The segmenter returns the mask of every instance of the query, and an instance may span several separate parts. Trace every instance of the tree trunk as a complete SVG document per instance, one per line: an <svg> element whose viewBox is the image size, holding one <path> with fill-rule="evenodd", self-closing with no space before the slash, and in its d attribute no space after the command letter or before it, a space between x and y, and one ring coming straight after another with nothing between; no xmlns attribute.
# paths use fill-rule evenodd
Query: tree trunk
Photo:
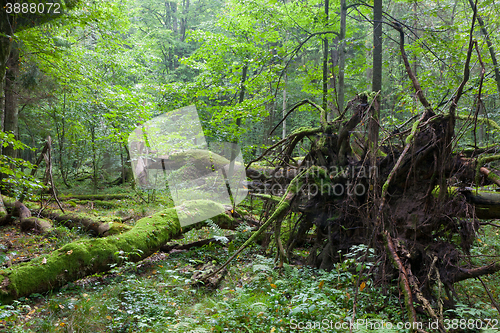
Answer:
<svg viewBox="0 0 500 333"><path fill-rule="evenodd" d="M345 46L346 24L346 13L347 15L346 0L341 0L341 19L339 41L339 59L338 68L339 66L338 91L337 98L339 116L343 112L344 108L345 90Z"/></svg>
<svg viewBox="0 0 500 333"><path fill-rule="evenodd" d="M190 0L183 0L183 6L182 17L180 20L180 41L184 43L187 27L188 21L188 17L187 17L189 12Z"/></svg>
<svg viewBox="0 0 500 333"><path fill-rule="evenodd" d="M328 75L328 66L329 44L328 39L326 36L323 40L323 67L322 71L323 77L322 81L323 87L322 108L328 112ZM329 16L329 0L325 0L324 9L325 14L326 18L326 24L328 24Z"/></svg>
<svg viewBox="0 0 500 333"><path fill-rule="evenodd" d="M96 126L92 124L91 125L90 129L91 133L92 156L93 176L93 189L94 195L97 191L98 175L97 169L98 170L97 162L98 164L97 157L96 136L95 137Z"/></svg>
<svg viewBox="0 0 500 333"><path fill-rule="evenodd" d="M159 250L162 245L181 232L180 223L175 208L170 208L139 220L132 229L122 234L102 238L79 240L68 244L48 255L35 258L29 262L17 264L0 272L0 301L4 304L20 297L26 296L32 293L41 293L64 285L69 282L74 281L89 275L110 270L112 265L116 264L120 265L124 263L123 259L117 254L121 251L128 256L128 260L135 262L144 259ZM194 217L201 212L212 209L215 203L207 200L203 201L198 200L190 202L186 202L183 206L183 213Z"/></svg>
<svg viewBox="0 0 500 333"><path fill-rule="evenodd" d="M110 221L106 218L95 217L82 213L60 213L59 211L51 210L44 210L40 213L43 217L49 218L62 224L70 228L81 227L88 231L92 231L99 236L108 236L122 233L131 229L131 226L115 221Z"/></svg>
<svg viewBox="0 0 500 333"><path fill-rule="evenodd" d="M500 94L500 71L499 69L495 51L490 36L487 31L486 26L482 18L478 13L477 15L476 13L478 22L481 28L481 31L485 38L494 68L495 78L498 93ZM474 0L469 0L469 3L473 11L476 11L475 5L473 1Z"/></svg>
<svg viewBox="0 0 500 333"><path fill-rule="evenodd" d="M177 16L177 3L175 2L170 2L170 6L172 14L172 29L175 35L177 35L178 31Z"/></svg>
<svg viewBox="0 0 500 333"><path fill-rule="evenodd" d="M382 86L382 8L382 0L374 0L373 15L374 15L373 40L373 62L372 85L372 91L376 92L381 90Z"/></svg>
<svg viewBox="0 0 500 333"><path fill-rule="evenodd" d="M5 89L4 124L4 131L7 132L13 133L16 139L18 139L18 116L19 118L18 110L18 94L16 81L19 71L19 50L17 44L12 48L7 64L8 68L6 72L5 81ZM17 157L17 151L11 145L3 148L3 154L10 157L15 158Z"/></svg>
<svg viewBox="0 0 500 333"><path fill-rule="evenodd" d="M57 116L55 110L53 112L53 117L55 125L56 133L58 141L58 146L59 150L58 159L59 169L63 182L67 188L71 188L67 181L67 169L63 160L66 132L66 123L65 119L66 107L66 92L64 92L63 101L61 120L61 127L58 126L58 121Z"/></svg>
<svg viewBox="0 0 500 333"><path fill-rule="evenodd" d="M284 79L283 95L282 112L283 119L282 130L282 139L285 139L287 130L286 129L286 122L285 115L286 117L287 99L286 101L287 95L286 87L287 77L285 72Z"/></svg>
<svg viewBox="0 0 500 333"><path fill-rule="evenodd" d="M0 103L1 125L0 129L3 130L4 128L4 119L5 97L5 78L6 72L7 62L9 58L11 50L11 39L0 34ZM0 33L10 36L13 34L9 21L9 17L5 10L0 10ZM4 8L8 1L4 0L1 0L0 3L1 8ZM0 154L3 148L0 144Z"/></svg>

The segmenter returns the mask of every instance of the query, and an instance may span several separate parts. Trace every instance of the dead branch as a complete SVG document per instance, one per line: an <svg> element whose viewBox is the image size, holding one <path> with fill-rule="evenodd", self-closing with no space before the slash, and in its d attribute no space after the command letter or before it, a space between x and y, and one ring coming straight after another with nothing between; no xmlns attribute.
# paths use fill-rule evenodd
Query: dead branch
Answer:
<svg viewBox="0 0 500 333"><path fill-rule="evenodd" d="M494 272L500 271L500 262L496 262L491 264L477 268L472 269L468 269L456 267L457 272L453 275L451 283L454 283L462 281L467 279L480 277L481 276L496 273Z"/></svg>
<svg viewBox="0 0 500 333"><path fill-rule="evenodd" d="M383 235L387 249L392 260L394 266L399 272L399 276L401 280L402 287L405 300L407 311L409 317L409 321L413 323L417 321L416 313L414 307L413 308L412 290L411 290L407 272L397 253L393 242L391 237L386 230Z"/></svg>
<svg viewBox="0 0 500 333"><path fill-rule="evenodd" d="M455 97L454 97L449 109L449 113L451 118L450 126L453 125L454 127L455 119L455 112L459 101L463 93L463 90L469 78L470 73L470 69L469 69L472 52L474 41L473 39L475 22L477 15L477 0L476 0L474 8L474 12L469 35L469 44L466 59L464 66L464 70L463 79L457 90Z"/></svg>
<svg viewBox="0 0 500 333"><path fill-rule="evenodd" d="M411 80L417 96L424 107L428 113L435 114L432 107L425 96L418 80L412 70L405 51L404 44L404 34L403 27L397 22L393 22L393 26L400 34L400 49L403 60L407 73Z"/></svg>
<svg viewBox="0 0 500 333"><path fill-rule="evenodd" d="M496 301L494 297L489 289L481 277L478 277L479 280L482 284L489 297L491 301L493 306L496 308L498 313L500 314L500 307L498 303Z"/></svg>

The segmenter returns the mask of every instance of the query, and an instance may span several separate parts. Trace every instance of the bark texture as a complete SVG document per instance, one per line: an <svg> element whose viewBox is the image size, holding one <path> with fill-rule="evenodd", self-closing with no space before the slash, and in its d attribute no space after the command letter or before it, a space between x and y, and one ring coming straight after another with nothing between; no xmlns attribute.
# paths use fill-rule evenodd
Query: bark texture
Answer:
<svg viewBox="0 0 500 333"><path fill-rule="evenodd" d="M63 286L67 283L95 273L109 271L112 264L123 264L123 260L119 257L118 252L122 251L129 254L129 261L138 261L147 257L159 250L162 245L181 232L178 215L174 207L138 220L132 229L121 234L102 238L79 240L68 244L46 256L40 256L27 263L21 263L0 271L0 300L3 304L14 299L34 293L39 293ZM212 210L216 203L209 201L198 201L187 202L183 205L182 214L196 215L201 211Z"/></svg>

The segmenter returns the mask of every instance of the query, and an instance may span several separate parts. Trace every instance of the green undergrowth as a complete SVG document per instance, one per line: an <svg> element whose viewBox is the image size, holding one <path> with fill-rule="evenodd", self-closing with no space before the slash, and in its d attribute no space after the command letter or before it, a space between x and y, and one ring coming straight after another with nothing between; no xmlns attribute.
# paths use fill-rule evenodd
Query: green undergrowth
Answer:
<svg viewBox="0 0 500 333"><path fill-rule="evenodd" d="M149 263L130 264L124 269L115 269L110 278L95 277L93 282L72 284L52 295L35 295L31 298L21 300L12 306L3 306L0 314L4 327L11 332L115 332L290 332L300 322L328 319L333 322L349 321L352 312L357 276L353 270L352 260L339 265L336 270L328 272L311 269L306 267L285 265L282 271L275 269L272 259L256 254L256 248L243 252L227 273L217 290L189 285L193 275L206 263L221 264L228 256L227 250L222 246L211 245L200 249L167 255L163 259ZM366 279L361 279L363 286L359 292L357 303L357 317L373 320L400 320L403 312L397 297L390 293L385 296ZM384 313L374 314L379 307L385 309ZM322 330L309 330L316 333Z"/></svg>
<svg viewBox="0 0 500 333"><path fill-rule="evenodd" d="M476 267L488 265L496 258L497 261L500 256L500 229L489 225L481 227L471 252L471 260L464 260L464 264L469 263ZM475 279L470 279L458 283L456 287L457 292L465 301L458 311L473 314L482 317L473 309L469 309L469 304L474 304L478 307L489 309L492 314L490 315L500 321L499 314L492 308L490 299L481 282ZM489 291L498 304L500 297L500 274L496 273L491 275L484 276L481 278L489 290ZM499 224L495 220L494 223Z"/></svg>
<svg viewBox="0 0 500 333"><path fill-rule="evenodd" d="M352 319L354 301L356 297L356 319L374 326L378 323L391 323L406 322L405 311L401 304L397 291L387 286L375 286L367 274L359 275L361 265L355 260L365 249L361 247L354 248L335 269L329 272L296 265L286 265L280 270L275 268L273 259L263 255L263 251L256 245L241 253L216 289L190 285L193 276L206 264L221 265L231 254L230 248L236 249L249 234L241 229L232 247L212 244L185 252L157 253L148 259L138 263L129 262L121 268L114 268L109 274L99 274L65 286L61 290L45 295L35 294L9 305L0 306L0 331L5 332L300 332L299 325L320 325L315 328L311 326L308 332L347 332L343 328L335 329L335 324L340 325ZM471 280L467 287L468 293L477 295L467 304L460 304L455 311L444 313L450 318L470 319L477 318L495 318L495 313L480 291L478 284ZM187 243L199 239L220 235L221 231L208 222L204 228L191 230L181 242ZM360 324L353 332L408 332L403 329L369 330ZM368 260L364 271L379 269L374 262ZM483 249L479 246L472 251L491 251L490 247ZM125 260L132 254L120 252ZM495 288L493 279L487 281Z"/></svg>
<svg viewBox="0 0 500 333"><path fill-rule="evenodd" d="M260 332L347 332L344 328L335 329L335 324L340 325L351 320L356 298L356 319L374 326L385 323L408 322L397 289L388 285L375 286L367 271L377 273L381 268L370 260L361 274L356 259L362 248L354 248L333 271L328 272L297 265L286 265L280 270L274 267L275 248L271 245L265 251L256 245L244 251L230 266L222 281L216 289L190 285L195 275L207 264L220 265L251 235L251 228L242 224L236 231L221 230L214 222L207 221L201 228L191 229L182 239L169 242L183 244L214 237L218 242L184 252L158 253L139 263L127 261L132 254L121 251L115 254L124 258L125 264L122 268L115 267L106 274L98 274L67 285L61 289L45 294L33 294L10 305L0 305L0 332ZM20 259L47 253L76 239L90 237L82 231L59 226L47 235L19 234L12 238L16 232L14 227L4 227L5 240L16 240L21 246L9 248L5 254L24 248L27 253L16 257ZM444 312L445 318L458 319L499 318L479 280L467 280L455 287L462 300L455 310ZM134 217L126 223L134 224L134 219L150 214L165 205L158 202L150 205L136 202L131 198L111 201L115 204L108 207L91 206L91 201L84 202L76 201L74 207L65 200L64 205L87 213L125 218ZM472 249L472 264L477 266L491 262L491 256L500 254L499 228L484 226ZM494 298L499 299L500 276L496 274L483 278ZM291 220L283 222L282 235L285 242L298 216L293 216ZM360 324L353 332L407 332L408 330L386 329L369 330ZM261 206L247 198L241 208L251 211L257 207L256 215L262 211ZM295 254L307 256L307 249L297 249ZM235 240L230 242L224 237L235 233ZM391 286L398 286L395 280ZM480 332L468 330L459 332Z"/></svg>

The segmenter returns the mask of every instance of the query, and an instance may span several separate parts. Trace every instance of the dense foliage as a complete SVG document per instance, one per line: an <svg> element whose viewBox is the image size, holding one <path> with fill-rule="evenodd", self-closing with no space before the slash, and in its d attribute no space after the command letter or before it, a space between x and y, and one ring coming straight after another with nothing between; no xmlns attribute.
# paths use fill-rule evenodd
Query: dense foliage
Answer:
<svg viewBox="0 0 500 333"><path fill-rule="evenodd" d="M59 173L66 180L84 172L92 172L94 177L113 178L127 161L126 136L135 126L159 114L194 103L201 114L207 138L214 141L240 141L249 160L280 136L280 131L268 134L281 118L283 111L306 97L320 105L323 98L323 61L327 55L328 111L334 115L338 112L339 71L345 71L344 101L371 87L371 4L346 2L347 18L345 39L340 40L339 2L330 2L328 19L323 3L315 0L283 2L262 0L250 1L134 1L87 1L58 20L20 32L14 36L20 51L19 92L19 140L33 148L40 148L47 135L54 137ZM407 53L431 103L439 110L446 106L462 76L462 66L473 11L468 3L399 2L384 4L383 68L381 113L383 121L397 128L421 109L414 95L408 92L411 85L401 60L397 32L391 24L396 20L406 26ZM487 31L492 50L496 50L497 26L494 3L486 1L478 4L483 26L476 24L475 33L486 70L480 101L476 101L480 67L477 56L473 56L472 79L466 88L467 94L459 107L460 114L466 115L480 103L480 114L497 120L497 84L488 47L481 29ZM319 115L313 107L303 106L286 119L288 133L299 127L319 124ZM477 139L479 145L495 142L496 136L482 123ZM461 146L472 143L474 138L470 131L464 135ZM344 52L345 68L339 68L339 55ZM22 156L32 162L36 153L26 153ZM322 47L326 39L329 43L328 55Z"/></svg>
<svg viewBox="0 0 500 333"><path fill-rule="evenodd" d="M42 195L47 193L57 201L55 188L68 195L104 192L117 185L116 203L92 196L57 204L60 209L112 216L121 223L142 219L144 226L153 212L173 205L169 190L136 190L132 177L133 152L128 144L129 133L154 117L190 105L196 105L207 142L239 142L246 162L254 162L244 183L270 188L280 184L282 192L252 197L238 207L227 208L226 222L241 218L263 227L250 238L251 227L242 223L229 241L215 222L208 220L208 236L224 244L182 254L158 255L136 265L124 251L115 252L110 276L99 273L76 285L69 283L62 292L39 307L40 293L0 307L0 325L13 330L16 324L35 331L88 330L88 318L94 318L93 329L112 331L285 331L298 321L311 322L320 317L340 323L357 319L397 322L419 318L456 320L495 317L497 289L491 291L480 277L500 270L500 264L491 264L488 255L498 256L497 224L476 220L492 201L499 214L496 196L500 182L498 171L500 128L500 70L497 63L499 36L498 5L493 1L432 1L357 2L350 0L90 0L64 2L64 14L51 17L11 16L16 24L6 27L0 16L0 56L2 127L0 134L0 191L13 198L14 210L0 210L1 226L12 221L15 209L31 211L19 202L40 195L39 218L44 210ZM220 266L231 254L239 260L214 291L193 284L207 263ZM43 239L33 238L53 249L75 240L94 245L89 232L51 225ZM361 195L311 195L301 189L311 186L361 184L368 190ZM9 238L29 243L21 236L10 237L6 231L1 247L0 262L5 267L25 258ZM60 258L59 254L31 260L37 254L25 249L30 267ZM260 251L233 252L239 245L260 241ZM266 177L270 167L297 172L283 177ZM470 187L493 183L479 200ZM377 24L383 26L382 51L377 43ZM358 171L375 167L378 175L359 176ZM16 268L1 271L3 293L9 283L3 276ZM479 226L488 224L489 235L480 234ZM168 216L159 213L166 220L178 218L172 209ZM35 174L39 164L45 166L45 175ZM275 226L274 234L263 232L269 226ZM66 254L78 251L73 242ZM60 285L66 283L61 265ZM382 8L382 20L374 18Z"/></svg>

